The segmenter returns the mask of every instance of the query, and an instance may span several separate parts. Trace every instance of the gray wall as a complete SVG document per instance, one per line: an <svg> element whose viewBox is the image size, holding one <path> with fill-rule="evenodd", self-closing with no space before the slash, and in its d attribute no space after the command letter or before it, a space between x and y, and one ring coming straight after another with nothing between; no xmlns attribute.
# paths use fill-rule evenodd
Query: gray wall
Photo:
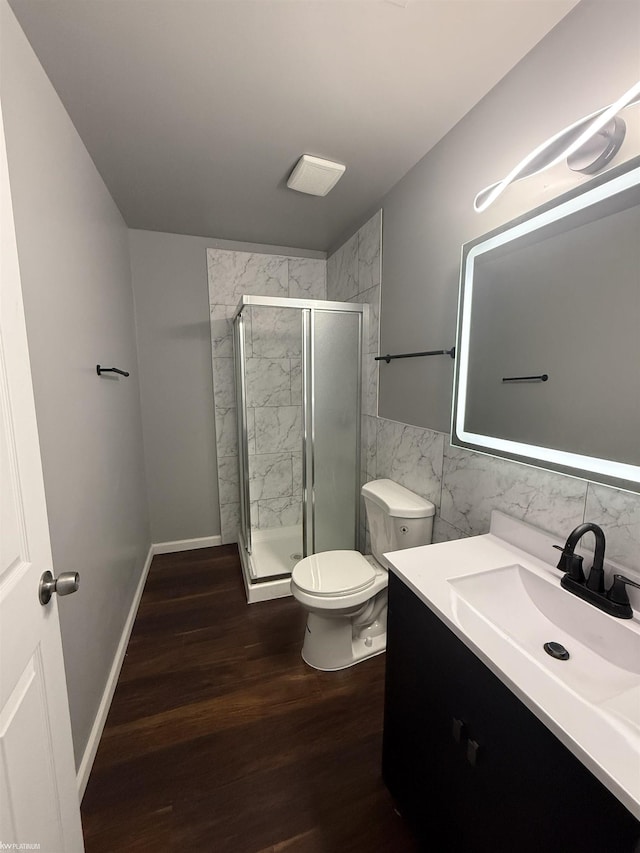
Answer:
<svg viewBox="0 0 640 853"><path fill-rule="evenodd" d="M220 530L215 443L206 249L211 242L203 238L134 230L129 233L132 277L135 301L145 458L152 541L156 543L218 535Z"/></svg>
<svg viewBox="0 0 640 853"><path fill-rule="evenodd" d="M207 275L207 248L278 255L292 254L288 248L155 232L131 230L129 236L133 285L135 299L144 441L152 537L154 543L213 536L221 532L214 416L210 314ZM324 258L323 252L293 250L299 257Z"/></svg>
<svg viewBox="0 0 640 853"><path fill-rule="evenodd" d="M65 111L5 1L1 3L2 97L9 166L55 573L76 569L82 574L79 594L60 600L59 605L76 761L82 758L148 550L149 543L127 229ZM97 363L131 370L129 379L98 378L95 368Z"/></svg>
<svg viewBox="0 0 640 853"><path fill-rule="evenodd" d="M384 197L383 280L381 318L381 353L448 348L454 343L461 244L589 179L570 172L564 164L514 185L486 212L477 215L471 207L476 192L502 177L535 146L576 119L615 100L640 77L640 4L623 0L584 0L507 75L479 104ZM394 361L380 368L380 416L441 431L449 430L453 365L451 358L437 358ZM623 113L629 129L626 142L614 162L623 162L640 151L637 127L640 109L634 106Z"/></svg>

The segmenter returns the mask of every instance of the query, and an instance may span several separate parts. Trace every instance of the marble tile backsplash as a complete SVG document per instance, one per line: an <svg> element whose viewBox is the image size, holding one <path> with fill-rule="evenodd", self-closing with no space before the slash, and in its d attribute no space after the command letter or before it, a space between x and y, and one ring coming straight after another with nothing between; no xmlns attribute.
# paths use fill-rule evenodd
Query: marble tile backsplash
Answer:
<svg viewBox="0 0 640 853"><path fill-rule="evenodd" d="M293 309L251 308L245 314L247 422L252 525L259 528L298 524L301 518L301 390L300 313ZM237 421L233 351L233 317L241 295L271 296L310 299L326 299L326 264L325 260L211 249L207 253L215 414L222 543L236 542L240 520Z"/></svg>
<svg viewBox="0 0 640 853"><path fill-rule="evenodd" d="M435 503L437 512L434 527L434 541L439 542L488 533L491 510L496 509L564 538L576 526L584 521L592 521L603 527L607 542L607 557L625 567L640 572L640 495L622 491L536 468L451 446L447 435L377 417L375 450L369 445L367 459L367 478L388 477ZM439 483L434 479L439 467L441 472ZM369 424L369 442L373 441Z"/></svg>
<svg viewBox="0 0 640 853"><path fill-rule="evenodd" d="M444 454L441 512L442 517L452 525L468 535L488 532L491 510L496 509L550 532L565 536L583 520L587 484L583 481L509 461L488 456L451 446L447 439Z"/></svg>
<svg viewBox="0 0 640 853"><path fill-rule="evenodd" d="M399 482L407 488L434 503L437 510L440 506L443 460L444 435L438 433L424 430L411 426L397 423L377 418L376 476L380 478L388 478Z"/></svg>
<svg viewBox="0 0 640 853"><path fill-rule="evenodd" d="M381 210L327 260L327 298L342 301L368 302L372 319L363 368L363 398L361 472L362 482L387 477L435 503L434 541L439 542L488 533L491 509L498 509L563 538L582 521L592 521L603 526L607 540L607 557L625 567L640 572L640 495L626 492L451 446L448 435L378 417L378 363L372 357L379 352L379 321L381 281L382 214ZM370 549L362 506L361 529L361 546L368 554Z"/></svg>
<svg viewBox="0 0 640 853"><path fill-rule="evenodd" d="M623 566L635 569L640 572L640 494L625 492L597 484L588 483L585 513L584 519L599 524L605 532L607 539L607 556L613 561Z"/></svg>

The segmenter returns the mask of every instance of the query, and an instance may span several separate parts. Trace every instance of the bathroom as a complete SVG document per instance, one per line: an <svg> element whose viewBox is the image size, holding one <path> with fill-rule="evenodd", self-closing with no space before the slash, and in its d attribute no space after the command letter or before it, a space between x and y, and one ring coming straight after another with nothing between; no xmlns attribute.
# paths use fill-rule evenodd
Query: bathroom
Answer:
<svg viewBox="0 0 640 853"><path fill-rule="evenodd" d="M497 509L564 538L580 521L594 521L605 529L609 558L632 571L640 572L640 500L637 494L453 447L449 443L453 361L447 357L375 363L372 355L451 347L455 341L461 245L554 198L584 180L561 165L514 185L488 210L478 215L471 205L478 190L505 175L524 154L574 120L612 102L638 78L637 4L630 2L558 3L557 19L519 50L474 97L425 143L413 125L390 128L406 165L390 186L379 186L345 219L334 237L311 198L302 198L316 237L297 243L282 236L265 238L252 220L224 233L213 216L205 232L187 224L204 202L175 188L175 225L158 226L147 210L123 219L110 195L138 185L135 170L119 172L107 156L98 173L87 150L96 145L105 128L74 118L73 81L65 81L64 68L55 76L55 45L38 26L37 3L10 3L34 49L3 2L3 112L54 568L82 572L81 594L60 600L59 608L76 764L81 789L87 781L124 649L132 610L153 543L155 553L230 545L239 501L234 499L234 457L219 444L224 435L211 364L211 325L230 319L208 293L207 252L245 252L266 265L270 257L286 258L288 296L295 296L296 268L306 270L308 286L328 300L367 303L381 338L368 338L362 421L363 482L388 477L436 506L433 540L441 542L487 533L491 511ZM629 131L615 164L640 154L636 107L624 111ZM517 28L502 6L503 28L495 40L509 41L533 26L536 3L518 4L532 18ZM127 369L131 376L114 380L96 377L96 363ZM125 140L111 125L111 157L127 163ZM383 4L388 15L417 15L419 4ZM147 23L142 13L131 20L129 50ZM344 176L325 201L331 202L358 163L354 152ZM472 62L461 42L452 51L454 65ZM442 105L435 86L426 112L437 116ZM94 101L109 103L108 92L92 79ZM366 129L375 138L377 122L385 124L382 105ZM105 56L89 40L83 61ZM179 112L168 132L181 135ZM149 188L148 208L161 205ZM586 346L577 329L575 346ZM136 72L123 62L123 76ZM256 603L249 612L272 605Z"/></svg>

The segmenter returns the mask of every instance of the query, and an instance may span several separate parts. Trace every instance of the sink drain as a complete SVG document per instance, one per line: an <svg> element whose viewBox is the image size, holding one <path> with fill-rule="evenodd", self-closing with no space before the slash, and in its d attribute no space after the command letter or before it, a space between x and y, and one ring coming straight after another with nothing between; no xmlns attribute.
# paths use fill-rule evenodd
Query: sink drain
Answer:
<svg viewBox="0 0 640 853"><path fill-rule="evenodd" d="M559 643L551 641L553 642L546 642L543 647L545 651L548 654L553 657L560 660L569 660L570 655L566 648Z"/></svg>
<svg viewBox="0 0 640 853"><path fill-rule="evenodd" d="M302 558L302 554L298 553L292 553L294 554L290 554L290 560L295 561L300 561Z"/></svg>

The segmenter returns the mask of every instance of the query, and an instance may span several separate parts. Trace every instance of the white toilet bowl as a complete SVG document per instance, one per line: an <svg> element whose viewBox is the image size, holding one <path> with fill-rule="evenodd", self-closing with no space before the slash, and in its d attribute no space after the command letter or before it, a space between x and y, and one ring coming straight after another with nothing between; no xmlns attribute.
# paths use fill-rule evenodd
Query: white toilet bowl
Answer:
<svg viewBox="0 0 640 853"><path fill-rule="evenodd" d="M301 656L309 665L320 670L331 671L348 667L367 657L381 653L386 648L386 623L387 571L381 566L375 567L357 551L329 551L307 557L294 566L291 584L292 594L309 611Z"/></svg>
<svg viewBox="0 0 640 853"><path fill-rule="evenodd" d="M366 558L357 551L327 551L304 558L292 569L291 594L309 611L301 655L311 667L326 671L343 669L385 651L386 644L388 570L383 552L430 543L434 508L432 504L389 480L380 480L364 485L362 491L371 529L373 557Z"/></svg>

